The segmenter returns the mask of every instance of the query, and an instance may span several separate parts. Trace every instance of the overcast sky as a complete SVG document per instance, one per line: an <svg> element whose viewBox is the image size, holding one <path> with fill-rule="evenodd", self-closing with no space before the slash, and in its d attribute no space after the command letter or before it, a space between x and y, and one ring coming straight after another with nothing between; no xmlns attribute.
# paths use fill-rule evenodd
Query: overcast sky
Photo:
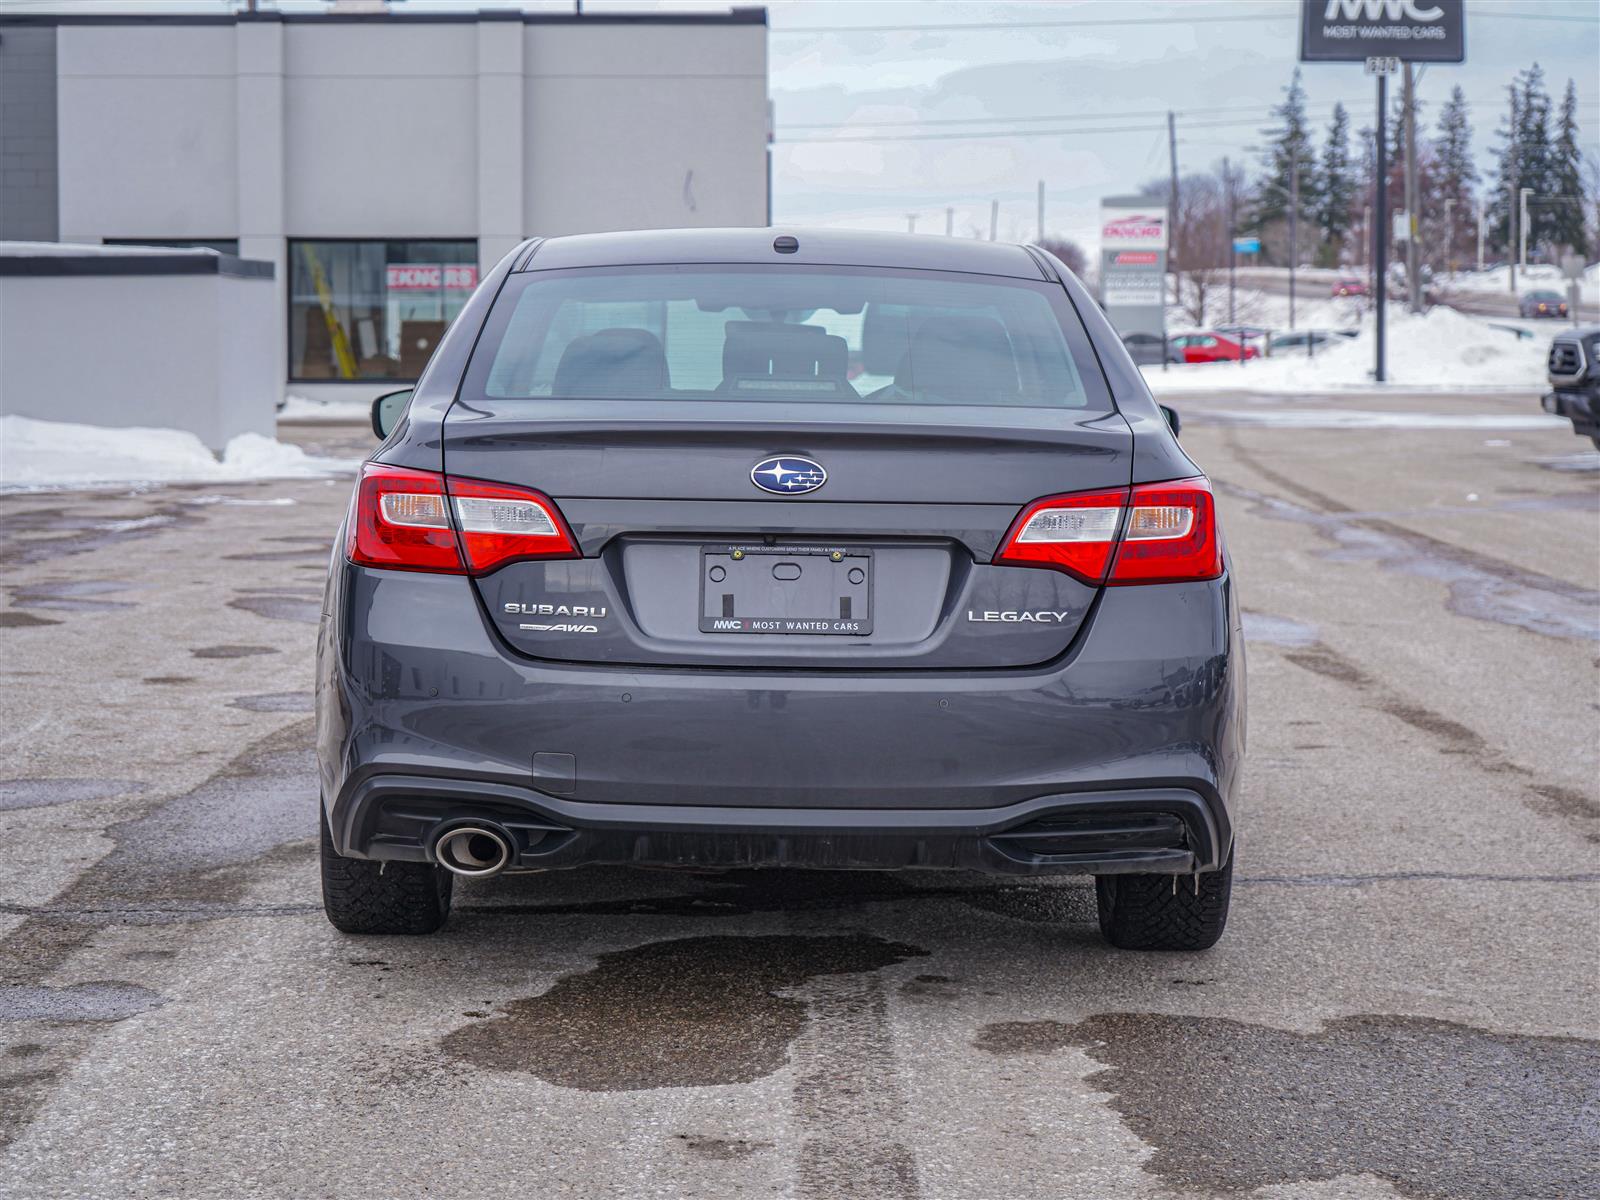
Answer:
<svg viewBox="0 0 1600 1200"><path fill-rule="evenodd" d="M947 207L954 207L957 234L988 230L990 200L999 199L1001 238L1034 236L1036 180L1047 183L1047 230L1093 244L1099 197L1126 191L1168 170L1164 111L1176 110L1180 167L1207 168L1226 155L1252 160L1296 62L1298 0L1058 0L1027 3L972 3L953 0L776 0L770 3L770 82L778 139L774 152L775 222L903 229L914 211L919 231L944 232ZM1470 99L1479 163L1488 172L1507 85L1516 71L1538 60L1557 96L1569 77L1577 81L1587 153L1600 157L1600 8L1596 0L1468 0L1467 62L1424 69L1419 89L1429 127L1452 86L1459 83ZM1373 120L1373 85L1357 63L1306 65L1303 77L1319 135L1336 100L1351 109L1352 131ZM217 11L221 0L126 0L122 3L46 4L0 0L0 12L105 8ZM403 0L405 9L512 7L571 11L571 3L506 0ZM586 10L725 9L729 4L689 0L585 0ZM915 31L805 33L808 27L916 25ZM1028 127L1034 136L907 139L907 135L1012 132ZM825 139L890 134L899 140L831 142ZM284 10L322 7L316 0L282 0Z"/></svg>

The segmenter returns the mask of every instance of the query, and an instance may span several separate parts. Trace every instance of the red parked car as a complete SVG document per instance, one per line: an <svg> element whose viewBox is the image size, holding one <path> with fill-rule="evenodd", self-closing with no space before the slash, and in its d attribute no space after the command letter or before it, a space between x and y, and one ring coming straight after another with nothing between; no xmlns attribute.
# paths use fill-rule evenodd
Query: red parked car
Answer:
<svg viewBox="0 0 1600 1200"><path fill-rule="evenodd" d="M1368 284L1365 279L1357 277L1342 277L1332 285L1331 294L1334 298L1353 296L1367 296L1369 292Z"/></svg>
<svg viewBox="0 0 1600 1200"><path fill-rule="evenodd" d="M1211 363L1223 361L1238 361L1240 357L1240 344L1238 340L1218 333L1200 332L1178 336L1171 340L1172 348L1178 352L1185 363ZM1260 350L1252 345L1244 348L1244 358L1248 360L1260 357Z"/></svg>

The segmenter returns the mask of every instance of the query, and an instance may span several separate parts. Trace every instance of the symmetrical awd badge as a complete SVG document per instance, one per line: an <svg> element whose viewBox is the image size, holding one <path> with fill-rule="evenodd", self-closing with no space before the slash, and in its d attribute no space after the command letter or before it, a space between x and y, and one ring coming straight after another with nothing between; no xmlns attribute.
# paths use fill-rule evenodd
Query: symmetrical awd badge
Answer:
<svg viewBox="0 0 1600 1200"><path fill-rule="evenodd" d="M751 470L751 481L762 490L773 494L796 495L812 492L823 486L827 480L827 471L814 460L798 456L774 456L757 463Z"/></svg>

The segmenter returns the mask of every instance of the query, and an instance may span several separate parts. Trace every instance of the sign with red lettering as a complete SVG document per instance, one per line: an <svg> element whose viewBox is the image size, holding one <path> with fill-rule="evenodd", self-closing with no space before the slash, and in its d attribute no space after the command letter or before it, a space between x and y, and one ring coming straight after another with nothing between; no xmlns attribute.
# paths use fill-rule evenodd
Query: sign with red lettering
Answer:
<svg viewBox="0 0 1600 1200"><path fill-rule="evenodd" d="M478 284L477 266L469 264L392 264L386 267L386 283L389 290L463 290L470 291Z"/></svg>

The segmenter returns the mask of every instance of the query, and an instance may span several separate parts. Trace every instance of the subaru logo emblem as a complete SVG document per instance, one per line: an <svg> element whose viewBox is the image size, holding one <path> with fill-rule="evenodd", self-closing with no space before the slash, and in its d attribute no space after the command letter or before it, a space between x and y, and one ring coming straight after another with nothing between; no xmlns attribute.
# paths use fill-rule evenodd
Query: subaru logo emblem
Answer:
<svg viewBox="0 0 1600 1200"><path fill-rule="evenodd" d="M827 472L820 464L811 459L797 456L776 456L762 460L751 469L751 480L759 488L767 492L781 495L810 493L820 488L827 482Z"/></svg>

